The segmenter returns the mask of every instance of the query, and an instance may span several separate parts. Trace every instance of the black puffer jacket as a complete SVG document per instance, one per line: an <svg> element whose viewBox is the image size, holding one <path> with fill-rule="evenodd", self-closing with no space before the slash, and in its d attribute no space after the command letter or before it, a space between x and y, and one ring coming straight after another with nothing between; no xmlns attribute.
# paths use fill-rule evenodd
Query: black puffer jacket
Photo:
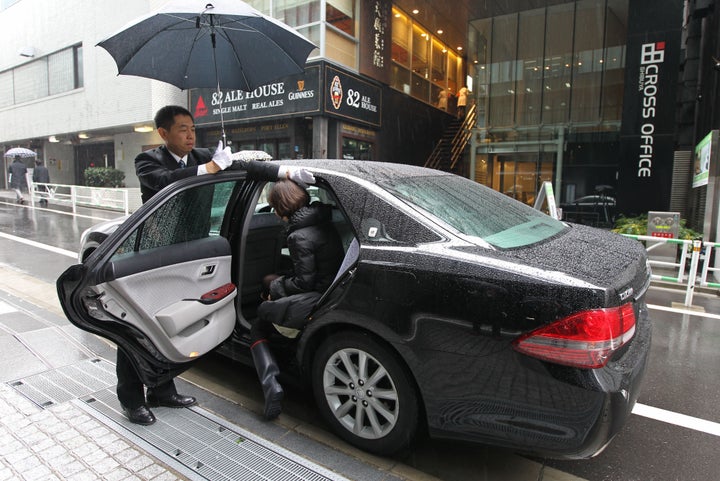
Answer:
<svg viewBox="0 0 720 481"><path fill-rule="evenodd" d="M293 273L274 280L270 286L270 293L271 299L276 300L283 297L306 292L324 292L331 284L336 275L344 256L344 251L341 240L331 221L331 206L316 202L297 211L289 218L287 243L293 265Z"/></svg>

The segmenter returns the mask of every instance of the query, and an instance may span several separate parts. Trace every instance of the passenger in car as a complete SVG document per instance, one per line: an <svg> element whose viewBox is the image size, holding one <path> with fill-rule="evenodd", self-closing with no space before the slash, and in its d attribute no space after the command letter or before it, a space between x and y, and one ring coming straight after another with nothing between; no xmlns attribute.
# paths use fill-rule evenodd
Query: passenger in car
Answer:
<svg viewBox="0 0 720 481"><path fill-rule="evenodd" d="M276 182L270 193L268 201L278 216L288 223L287 244L292 262L292 271L283 275L271 274L264 278L263 302L258 309L258 317L254 320L251 330L251 351L265 399L264 416L269 420L278 416L282 409L283 390L276 378L280 372L266 340L273 332L284 328L301 329L315 304L332 283L343 260L344 251L341 239L332 222L332 206L318 202L311 203L307 191L294 182L287 180Z"/></svg>
<svg viewBox="0 0 720 481"><path fill-rule="evenodd" d="M235 156L228 147L223 149L221 142L213 155L209 149L195 147L196 136L193 116L185 107L171 105L160 108L154 119L158 133L164 141L165 145L140 153L135 160L136 172L140 182L143 203L147 201L164 187L180 179L193 176L218 173L233 164ZM143 384L129 357L122 348L118 346L116 367L117 379L117 395L124 413L130 421L137 424L148 425L155 423L156 418L148 406L163 406L175 408L182 408L196 404L195 397L179 394L173 381L154 386L148 386L146 397ZM304 183L314 183L314 176L305 169L250 160L238 162L240 166L246 170L249 178L260 180L292 179Z"/></svg>

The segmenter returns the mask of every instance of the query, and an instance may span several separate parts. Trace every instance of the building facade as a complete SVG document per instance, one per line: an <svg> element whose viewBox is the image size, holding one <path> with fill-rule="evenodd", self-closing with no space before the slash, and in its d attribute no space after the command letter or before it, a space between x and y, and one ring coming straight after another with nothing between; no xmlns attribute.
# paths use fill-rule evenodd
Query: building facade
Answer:
<svg viewBox="0 0 720 481"><path fill-rule="evenodd" d="M550 180L560 203L600 191L617 199L621 212L632 213L671 209L672 199L684 199L689 206L689 181L676 173L678 165L686 165L678 139L677 102L689 86L679 81L684 59L688 13L698 0L536 0L439 2L435 0L254 0L247 3L297 29L316 45L303 74L282 79L251 92L199 90L184 92L158 81L121 76L109 55L95 44L165 2L149 0L127 0L106 15L111 1L71 0L60 5L52 0L4 2L0 15L3 49L0 56L0 143L6 148L22 146L36 150L49 166L54 183L82 183L82 170L91 165L110 165L126 171L126 186L137 186L132 159L142 150L162 142L151 124L155 110L168 103L185 105L195 114L200 146L214 147L221 136L221 117L233 149L263 149L276 158L357 158L424 165L442 136L454 127L460 90L467 87L477 120L457 172L531 204L542 182Z"/></svg>

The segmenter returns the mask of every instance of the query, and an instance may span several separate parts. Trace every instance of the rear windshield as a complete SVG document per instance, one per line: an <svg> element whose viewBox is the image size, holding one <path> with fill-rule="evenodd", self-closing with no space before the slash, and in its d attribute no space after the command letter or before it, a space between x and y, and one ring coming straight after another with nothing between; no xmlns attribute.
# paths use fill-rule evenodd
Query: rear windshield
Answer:
<svg viewBox="0 0 720 481"><path fill-rule="evenodd" d="M567 228L564 224L543 213L507 196L468 179L452 175L400 178L392 186L382 185L408 203L416 206L438 218L464 235L478 237L495 247L504 249L520 247L540 242L553 236Z"/></svg>

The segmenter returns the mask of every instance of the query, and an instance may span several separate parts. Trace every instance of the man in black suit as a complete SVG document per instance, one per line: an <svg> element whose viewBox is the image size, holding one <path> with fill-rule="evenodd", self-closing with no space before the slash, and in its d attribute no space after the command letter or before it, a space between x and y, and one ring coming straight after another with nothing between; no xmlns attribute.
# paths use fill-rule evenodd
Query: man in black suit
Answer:
<svg viewBox="0 0 720 481"><path fill-rule="evenodd" d="M220 144L213 155L209 149L195 148L195 129L193 115L182 106L166 106L159 110L154 119L159 134L165 142L163 146L143 152L136 157L135 162L136 172L140 181L143 204L164 187L180 179L198 175L213 174L225 169L233 163L231 149ZM148 406L162 406L181 408L194 405L197 401L194 397L178 394L173 381L153 387L148 387L146 399L143 384L123 349L118 349L116 368L118 381L117 388L118 398L125 414L131 422L144 425L151 425L157 420ZM302 184L314 183L314 178L310 172L296 167L282 166L251 160L240 164L248 171L248 177L261 180L290 179Z"/></svg>

